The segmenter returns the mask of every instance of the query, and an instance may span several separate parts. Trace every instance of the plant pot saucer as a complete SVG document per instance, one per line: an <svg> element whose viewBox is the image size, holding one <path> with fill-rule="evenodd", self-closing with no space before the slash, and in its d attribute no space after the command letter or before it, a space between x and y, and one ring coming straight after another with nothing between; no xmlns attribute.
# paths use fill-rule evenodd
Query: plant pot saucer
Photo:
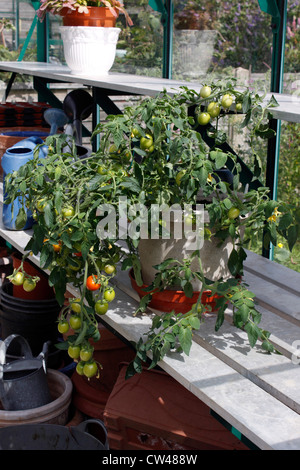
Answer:
<svg viewBox="0 0 300 470"><path fill-rule="evenodd" d="M187 297L182 290L165 290L160 292L152 292L152 298L148 305L150 307L162 312L171 312L173 309L175 313L186 313L190 311L192 307L197 301L200 293L195 291L192 297ZM207 312L211 313L216 310L216 300L221 296L215 295L211 296L211 291L207 290L202 293L201 302L203 305L207 305ZM140 298L144 297L148 292L144 292L148 286L144 284L139 287L135 279L133 270L132 268L129 272L130 281L133 288L138 294Z"/></svg>

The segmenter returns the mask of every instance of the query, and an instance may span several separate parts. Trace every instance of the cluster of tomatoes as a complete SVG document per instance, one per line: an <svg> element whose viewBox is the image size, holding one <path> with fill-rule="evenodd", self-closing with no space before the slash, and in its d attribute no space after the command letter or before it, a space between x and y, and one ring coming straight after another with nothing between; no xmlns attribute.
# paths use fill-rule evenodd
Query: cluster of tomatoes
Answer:
<svg viewBox="0 0 300 470"><path fill-rule="evenodd" d="M221 109L228 110L232 105L235 97L228 93L227 93L222 96L220 100L213 100L208 103L205 111L200 112L197 117L197 121L199 125L207 125L211 119L216 118L220 115ZM209 99L212 93L212 90L210 86L206 85L201 88L200 93L200 97L204 99ZM242 110L242 103L236 101L235 105L235 109L237 112Z"/></svg>
<svg viewBox="0 0 300 470"><path fill-rule="evenodd" d="M79 375L83 375L88 378L99 376L99 369L102 366L94 359L93 354L94 348L83 333L86 324L86 320L83 312L85 308L81 299L77 298L72 300L68 312L70 314L67 318L62 314L58 323L58 331L62 334L67 334L70 329L75 333L68 342L68 355L77 363L76 370ZM115 293L114 289L106 284L102 286L101 280L95 275L89 275L86 280L86 288L90 291L99 291L94 306L95 313L99 315L103 315L107 312L109 304L115 297ZM109 275L114 275L116 268L112 265L106 265L104 268L105 273ZM78 340L82 335L82 341Z"/></svg>
<svg viewBox="0 0 300 470"><path fill-rule="evenodd" d="M34 276L34 277L29 275L20 268L16 269L15 269L11 276L6 277L11 281L13 285L18 286L22 286L25 291L29 292L33 291L36 287L36 283L40 280L38 276Z"/></svg>

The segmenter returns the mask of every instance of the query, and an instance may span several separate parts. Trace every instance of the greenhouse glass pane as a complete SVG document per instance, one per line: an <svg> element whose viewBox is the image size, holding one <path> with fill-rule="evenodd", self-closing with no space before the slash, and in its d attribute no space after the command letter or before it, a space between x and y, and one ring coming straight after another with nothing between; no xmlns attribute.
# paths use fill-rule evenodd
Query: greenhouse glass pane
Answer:
<svg viewBox="0 0 300 470"><path fill-rule="evenodd" d="M237 0L224 1L218 0L174 0L174 40L173 63L173 78L182 78L194 81L200 81L207 80L207 77L234 77L242 84L252 84L264 90L269 89L271 64L272 40L271 17L260 10L257 0L251 0L244 2Z"/></svg>
<svg viewBox="0 0 300 470"><path fill-rule="evenodd" d="M122 27L117 47L117 52L115 61L111 71L156 77L162 77L163 59L163 28L161 22L161 14L153 10L148 4L148 0L125 0L124 3L133 21L133 26L126 28L124 15L120 15L116 26Z"/></svg>

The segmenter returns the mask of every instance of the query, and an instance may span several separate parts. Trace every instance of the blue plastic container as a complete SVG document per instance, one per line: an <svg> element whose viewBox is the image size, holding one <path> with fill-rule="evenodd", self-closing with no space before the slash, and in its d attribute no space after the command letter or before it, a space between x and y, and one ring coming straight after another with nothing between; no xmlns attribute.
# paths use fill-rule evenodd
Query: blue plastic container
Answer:
<svg viewBox="0 0 300 470"><path fill-rule="evenodd" d="M11 148L7 149L1 160L1 164L3 169L3 186L4 202L7 196L5 190L5 179L6 175L15 171L16 171L28 161L33 158L34 148L39 144L43 144L44 142L40 137L32 136L27 139L20 141ZM3 209L2 220L5 228L9 230L18 230L15 225L17 215L22 206L22 202L21 198L17 198L13 204L13 213L12 210L12 204L3 204ZM34 222L31 211L27 210L25 206L24 208L27 212L27 220L22 230L25 230L31 228ZM40 158L44 158L47 154L48 147L45 145L39 149Z"/></svg>

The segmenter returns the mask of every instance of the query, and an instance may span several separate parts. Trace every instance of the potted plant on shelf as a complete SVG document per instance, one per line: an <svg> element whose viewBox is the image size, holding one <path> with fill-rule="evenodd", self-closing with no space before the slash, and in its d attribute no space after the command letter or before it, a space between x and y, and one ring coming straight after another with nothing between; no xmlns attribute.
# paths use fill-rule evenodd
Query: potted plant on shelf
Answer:
<svg viewBox="0 0 300 470"><path fill-rule="evenodd" d="M250 140L256 135L263 137L270 136L266 120L266 107L262 106L262 100L252 93L235 89L234 83L220 82L202 88L200 94L183 87L174 98L163 92L155 98L146 98L135 107L127 107L122 115L110 116L94 130L94 134L101 134L99 150L83 160L64 153L64 136L48 137L49 153L46 161L40 160L37 155L16 173L6 178L8 202L19 196L26 197L27 204L37 219L27 249L40 256L41 266L50 271L49 281L62 305L67 283L71 283L78 288L79 296L62 313L58 326L63 331L71 325L75 331L64 345L78 362L77 372L93 375L98 370L93 361L89 338L98 339L97 316L105 314L115 294L110 282L119 267L130 270L133 285L140 289L141 302L137 312L145 309L158 293L175 293L181 299L159 309L163 312L154 316L151 330L137 344L138 354L128 369L128 375L140 370L148 351L152 351L153 367L167 352L179 347L188 354L192 340L192 331L199 328L207 311L216 311L216 330L223 324L228 301L233 304L233 324L247 331L251 347L260 339L265 350L272 351L274 346L268 341L269 333L259 328L260 314L255 307L254 296L243 283L243 263L246 257L245 247L248 238L258 232L264 233L265 243L276 243L278 233L287 238L291 250L295 242L298 228L289 210L290 206L269 199L267 187L241 184L241 166L234 153L222 147L227 137L221 124L224 116L231 112L244 115L243 124L251 127ZM218 265L224 263L221 274L204 257L211 244L218 253ZM143 244L151 243L152 264L145 268ZM196 237L196 243L182 249L185 238ZM172 226L185 229L180 236L171 236ZM209 148L200 135L208 134L213 143ZM169 215L175 213L174 208L179 211L179 223ZM154 257L154 250L162 255L161 259ZM146 283L144 276L153 276ZM249 156L254 158L249 145Z"/></svg>
<svg viewBox="0 0 300 470"><path fill-rule="evenodd" d="M174 31L173 35L174 47L174 71L177 77L182 76L188 79L196 78L198 79L206 73L210 65L212 59L218 32L217 13L214 8L210 3L206 2L203 7L203 3L196 0L189 0L185 2L177 0L174 3Z"/></svg>
<svg viewBox="0 0 300 470"><path fill-rule="evenodd" d="M116 27L116 22L120 12L125 15L126 23L131 27L132 21L128 13L123 4L118 0L41 0L41 6L37 11L37 15L42 22L47 12L61 16L63 24L60 29L64 47L65 59L72 73L88 75L106 75L112 66L115 58L117 41L121 30Z"/></svg>

